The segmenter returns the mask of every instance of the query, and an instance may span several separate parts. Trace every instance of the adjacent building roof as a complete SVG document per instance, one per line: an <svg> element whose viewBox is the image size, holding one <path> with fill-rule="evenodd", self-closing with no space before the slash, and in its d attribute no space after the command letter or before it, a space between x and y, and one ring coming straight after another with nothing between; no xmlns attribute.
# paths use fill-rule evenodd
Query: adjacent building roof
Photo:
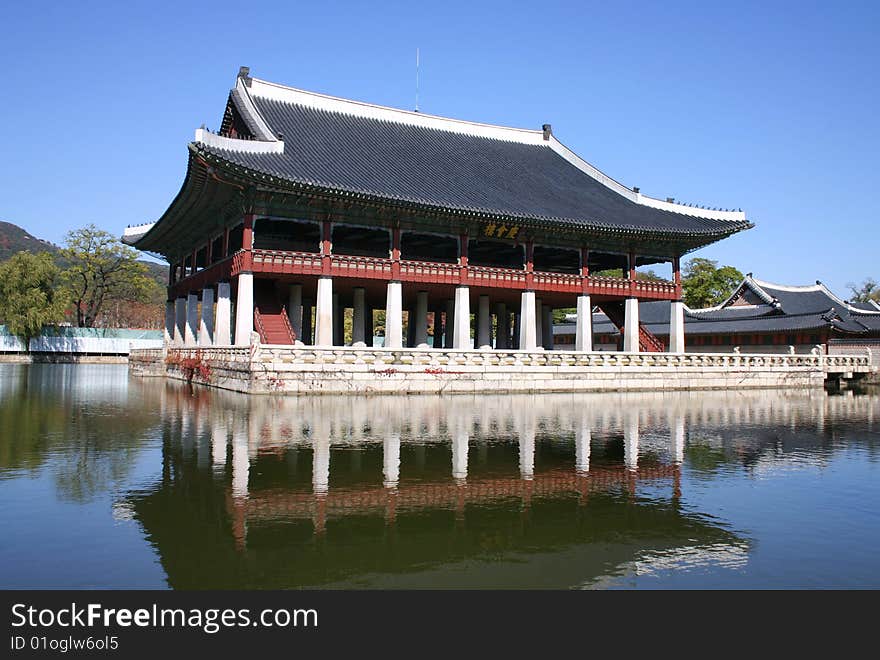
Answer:
<svg viewBox="0 0 880 660"><path fill-rule="evenodd" d="M709 243L752 226L743 212L707 209L648 197L615 181L570 151L552 133L548 124L540 130L517 129L458 120L395 109L303 91L250 77L244 67L231 93L220 135L200 128L190 148L193 155L215 167L230 168L267 185L353 197L376 202L397 202L424 209L565 226L593 231L690 237L689 248ZM132 227L125 237L128 242L148 250L150 241L142 241L154 226Z"/></svg>
<svg viewBox="0 0 880 660"><path fill-rule="evenodd" d="M867 335L880 333L880 306L865 304L853 304L838 297L820 282L806 286L786 286L760 280L748 275L725 302L715 307L700 309L691 309L685 306L685 332L692 335L728 335L744 333L786 332L825 329L846 335ZM639 309L640 322L656 335L668 336L670 308L669 302L640 302ZM593 317L594 332L600 334L615 334L619 331L604 314L595 313ZM570 334L573 326L569 324L555 327L554 334Z"/></svg>

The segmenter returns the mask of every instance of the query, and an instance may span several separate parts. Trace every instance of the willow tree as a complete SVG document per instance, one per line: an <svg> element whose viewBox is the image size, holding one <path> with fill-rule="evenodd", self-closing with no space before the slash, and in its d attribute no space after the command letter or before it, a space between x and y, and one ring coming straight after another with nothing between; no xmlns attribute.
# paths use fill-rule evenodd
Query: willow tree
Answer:
<svg viewBox="0 0 880 660"><path fill-rule="evenodd" d="M146 301L151 291L151 283L146 266L137 259L138 253L107 232L92 225L67 233L61 257L66 266L63 277L73 304L77 327L94 327L105 304L110 300Z"/></svg>
<svg viewBox="0 0 880 660"><path fill-rule="evenodd" d="M52 255L46 252L35 254L22 251L17 253L0 265L0 318L6 325L10 333L20 338L29 352L30 339L39 335L44 326L60 322L63 318L66 301L63 291L59 288L60 272Z"/></svg>

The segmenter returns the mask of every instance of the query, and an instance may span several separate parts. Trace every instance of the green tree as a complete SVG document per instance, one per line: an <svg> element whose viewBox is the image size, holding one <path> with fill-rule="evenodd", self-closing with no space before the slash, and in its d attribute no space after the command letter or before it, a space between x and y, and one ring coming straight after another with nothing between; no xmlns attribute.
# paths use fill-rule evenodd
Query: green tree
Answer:
<svg viewBox="0 0 880 660"><path fill-rule="evenodd" d="M703 258L695 258L688 261L684 267L682 283L684 301L690 308L700 308L716 305L727 299L741 282L744 276L739 270L731 266L716 267L718 262Z"/></svg>
<svg viewBox="0 0 880 660"><path fill-rule="evenodd" d="M852 292L851 300L854 302L860 302L864 303L872 300L880 302L880 284L872 278L867 278L858 287L851 283L848 286Z"/></svg>
<svg viewBox="0 0 880 660"><path fill-rule="evenodd" d="M110 234L92 225L68 233L61 254L62 258L67 265L63 278L73 304L78 327L94 327L99 318L103 307L109 300L117 300L137 302L148 302L153 288L145 264L138 262L135 250L123 244Z"/></svg>
<svg viewBox="0 0 880 660"><path fill-rule="evenodd" d="M22 339L27 352L31 338L38 336L44 326L57 323L64 318L65 297L59 287L59 269L55 264L53 256L47 252L33 254L26 252L19 252L0 265L0 317L5 323L12 334Z"/></svg>

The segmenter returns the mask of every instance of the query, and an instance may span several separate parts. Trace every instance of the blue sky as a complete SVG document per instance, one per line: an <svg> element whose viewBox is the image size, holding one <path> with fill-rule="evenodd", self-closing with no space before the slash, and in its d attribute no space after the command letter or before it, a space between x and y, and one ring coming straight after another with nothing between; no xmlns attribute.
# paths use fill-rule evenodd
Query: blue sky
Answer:
<svg viewBox="0 0 880 660"><path fill-rule="evenodd" d="M402 108L415 105L415 47L421 48L421 106L422 112L534 129L550 122L558 139L605 172L648 195L725 208L744 208L756 228L695 253L781 283L808 284L819 278L843 295L847 283L880 276L876 222L880 219L877 129L880 3L733 3L447 2L442 3L154 2L29 2L6 6L1 50L5 87L0 112L4 132L0 176L0 219L19 224L38 237L61 243L66 231L93 222L119 235L126 225L156 220L177 193L185 173L187 143L200 123L216 129L239 65L249 65L254 76L312 90Z"/></svg>

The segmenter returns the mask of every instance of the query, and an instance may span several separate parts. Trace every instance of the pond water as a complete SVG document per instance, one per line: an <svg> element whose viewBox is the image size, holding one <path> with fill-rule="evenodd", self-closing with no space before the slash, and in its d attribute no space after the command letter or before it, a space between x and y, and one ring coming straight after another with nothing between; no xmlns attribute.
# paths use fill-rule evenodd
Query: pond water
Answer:
<svg viewBox="0 0 880 660"><path fill-rule="evenodd" d="M880 395L869 393L807 391L376 397L253 397L156 379L129 378L125 365L0 365L0 588L641 588L880 587Z"/></svg>

